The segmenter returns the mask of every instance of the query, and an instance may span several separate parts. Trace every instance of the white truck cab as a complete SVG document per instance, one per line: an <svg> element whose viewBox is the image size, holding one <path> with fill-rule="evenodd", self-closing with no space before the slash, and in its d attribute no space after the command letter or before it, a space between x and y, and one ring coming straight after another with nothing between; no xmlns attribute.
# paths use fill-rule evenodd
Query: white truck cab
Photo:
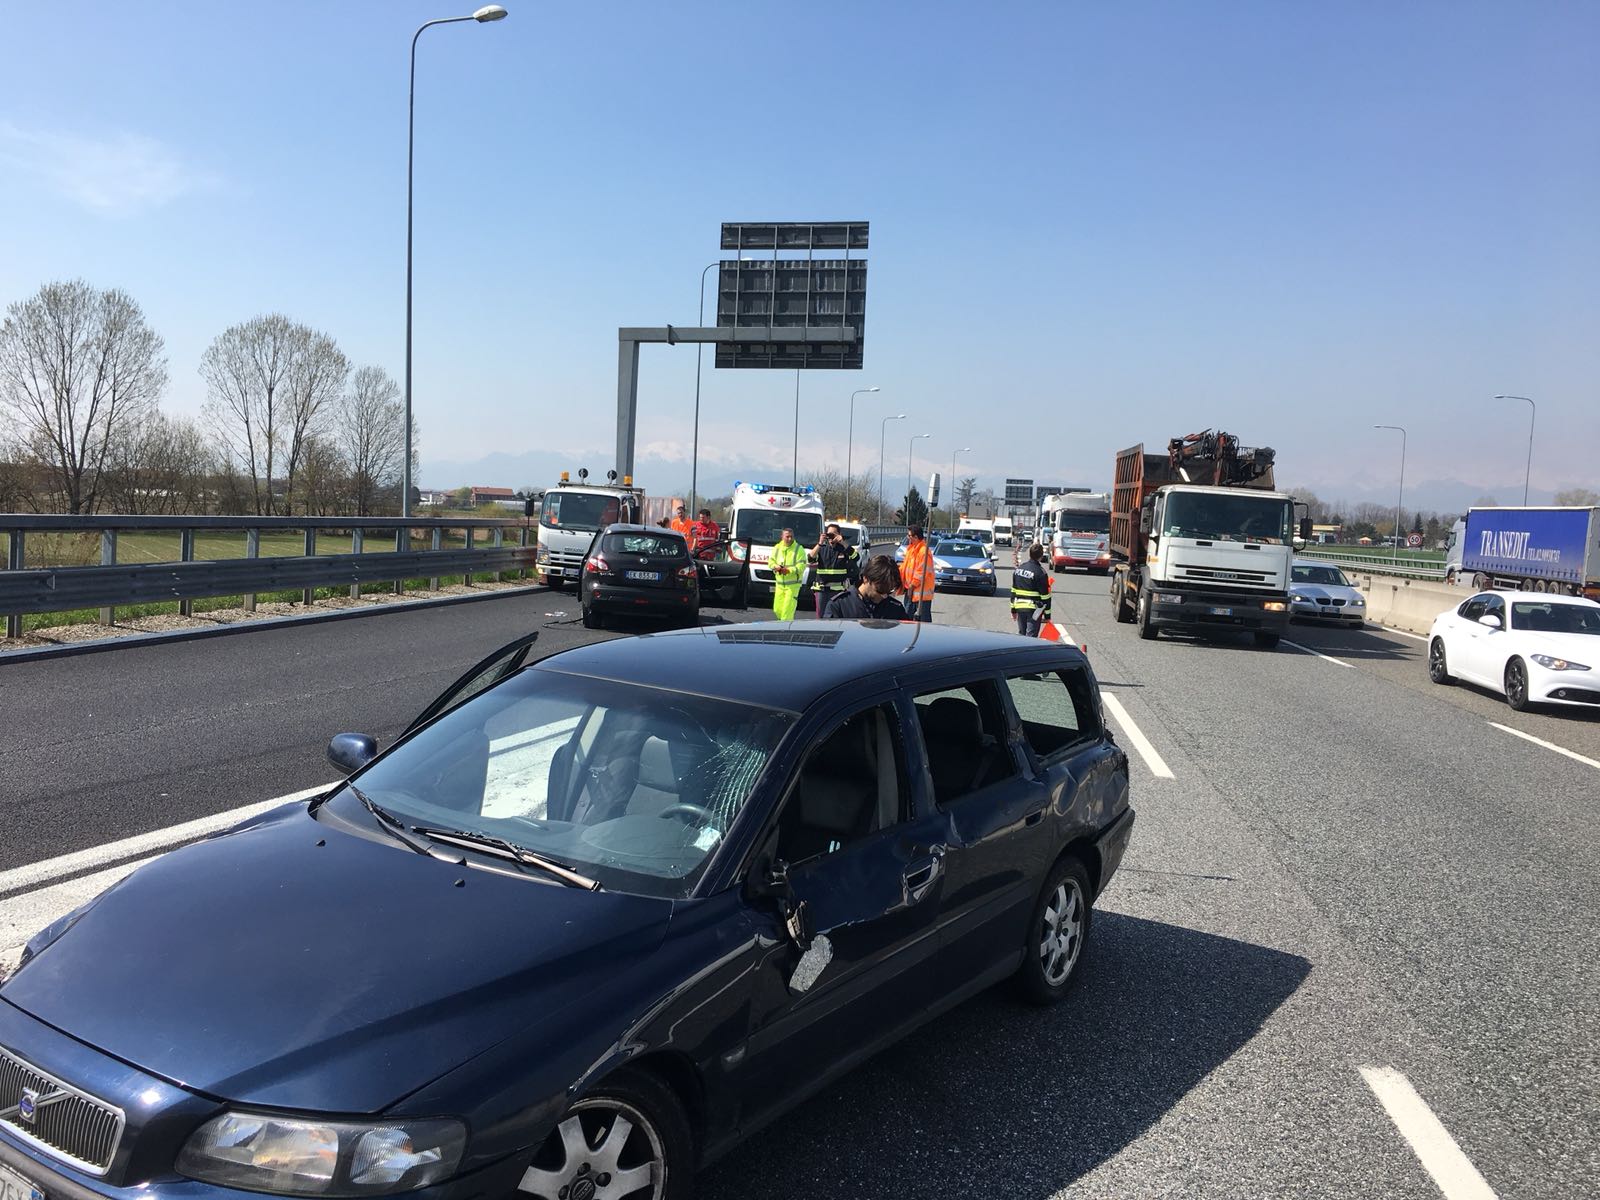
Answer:
<svg viewBox="0 0 1600 1200"><path fill-rule="evenodd" d="M1014 535L1013 520L1009 517L996 517L993 522L994 544L1008 546L1013 545Z"/></svg>
<svg viewBox="0 0 1600 1200"><path fill-rule="evenodd" d="M607 484L589 484L587 469L579 469L579 482L571 483L570 472L563 471L557 484L545 492L541 504L536 565L543 583L553 589L560 589L566 581L577 579L595 532L609 523L642 521L645 502L644 492L632 485L631 476L624 476L621 485L615 482L615 472L609 472Z"/></svg>

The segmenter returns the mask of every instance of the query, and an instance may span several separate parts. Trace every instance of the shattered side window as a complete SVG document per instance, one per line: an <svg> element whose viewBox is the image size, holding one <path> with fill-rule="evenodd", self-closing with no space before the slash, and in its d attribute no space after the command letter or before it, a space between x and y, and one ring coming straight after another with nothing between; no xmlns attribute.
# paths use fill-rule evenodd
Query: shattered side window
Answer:
<svg viewBox="0 0 1600 1200"><path fill-rule="evenodd" d="M778 825L777 856L794 865L817 859L906 819L908 804L904 751L897 718L890 706L877 706L849 715L811 748L784 802Z"/></svg>

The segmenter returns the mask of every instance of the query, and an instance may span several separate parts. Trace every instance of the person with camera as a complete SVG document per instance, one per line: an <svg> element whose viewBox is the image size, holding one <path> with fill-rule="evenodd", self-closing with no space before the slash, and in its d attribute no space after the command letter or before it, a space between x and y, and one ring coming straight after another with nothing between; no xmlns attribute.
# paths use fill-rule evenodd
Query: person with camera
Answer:
<svg viewBox="0 0 1600 1200"><path fill-rule="evenodd" d="M813 592L815 615L821 619L831 600L848 589L858 574L859 558L856 549L845 540L838 524L828 523L820 540L807 554L807 560L813 567Z"/></svg>

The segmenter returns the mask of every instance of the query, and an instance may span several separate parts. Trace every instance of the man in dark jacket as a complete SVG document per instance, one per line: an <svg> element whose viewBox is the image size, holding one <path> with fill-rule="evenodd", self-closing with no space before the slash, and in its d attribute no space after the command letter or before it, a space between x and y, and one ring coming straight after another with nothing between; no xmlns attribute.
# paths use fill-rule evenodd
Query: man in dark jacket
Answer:
<svg viewBox="0 0 1600 1200"><path fill-rule="evenodd" d="M1043 565L1044 547L1036 542L1030 546L1028 560L1014 569L1011 586L1011 608L1016 621L1017 631L1025 636L1039 637L1043 622L1050 617L1050 594L1052 583L1050 575Z"/></svg>
<svg viewBox="0 0 1600 1200"><path fill-rule="evenodd" d="M840 527L833 522L826 526L822 539L807 553L808 562L813 565L813 589L816 616L821 619L833 597L850 590L859 569L859 558L857 550L843 538Z"/></svg>
<svg viewBox="0 0 1600 1200"><path fill-rule="evenodd" d="M872 558L862 570L860 584L856 587L835 595L828 605L824 615L828 619L873 619L897 621L907 621L911 617L893 594L902 586L898 567L891 558L885 555L879 555Z"/></svg>

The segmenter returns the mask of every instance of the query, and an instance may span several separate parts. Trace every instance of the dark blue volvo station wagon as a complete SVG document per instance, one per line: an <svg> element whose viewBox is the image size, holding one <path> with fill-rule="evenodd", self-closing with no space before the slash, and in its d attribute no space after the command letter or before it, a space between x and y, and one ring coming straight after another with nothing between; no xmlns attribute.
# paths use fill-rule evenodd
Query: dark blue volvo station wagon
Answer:
<svg viewBox="0 0 1600 1200"><path fill-rule="evenodd" d="M1120 863L1132 828L1127 759L1105 729L1095 676L1078 650L1054 643L917 623L748 624L615 640L536 659L526 637L472 670L383 754L362 734L335 737L329 755L351 773L345 784L158 859L36 936L0 995L0 1200L218 1200L233 1196L677 1198L691 1194L695 1169L920 1023L1002 980L1039 1004L1062 999L1083 966L1094 901Z"/></svg>

